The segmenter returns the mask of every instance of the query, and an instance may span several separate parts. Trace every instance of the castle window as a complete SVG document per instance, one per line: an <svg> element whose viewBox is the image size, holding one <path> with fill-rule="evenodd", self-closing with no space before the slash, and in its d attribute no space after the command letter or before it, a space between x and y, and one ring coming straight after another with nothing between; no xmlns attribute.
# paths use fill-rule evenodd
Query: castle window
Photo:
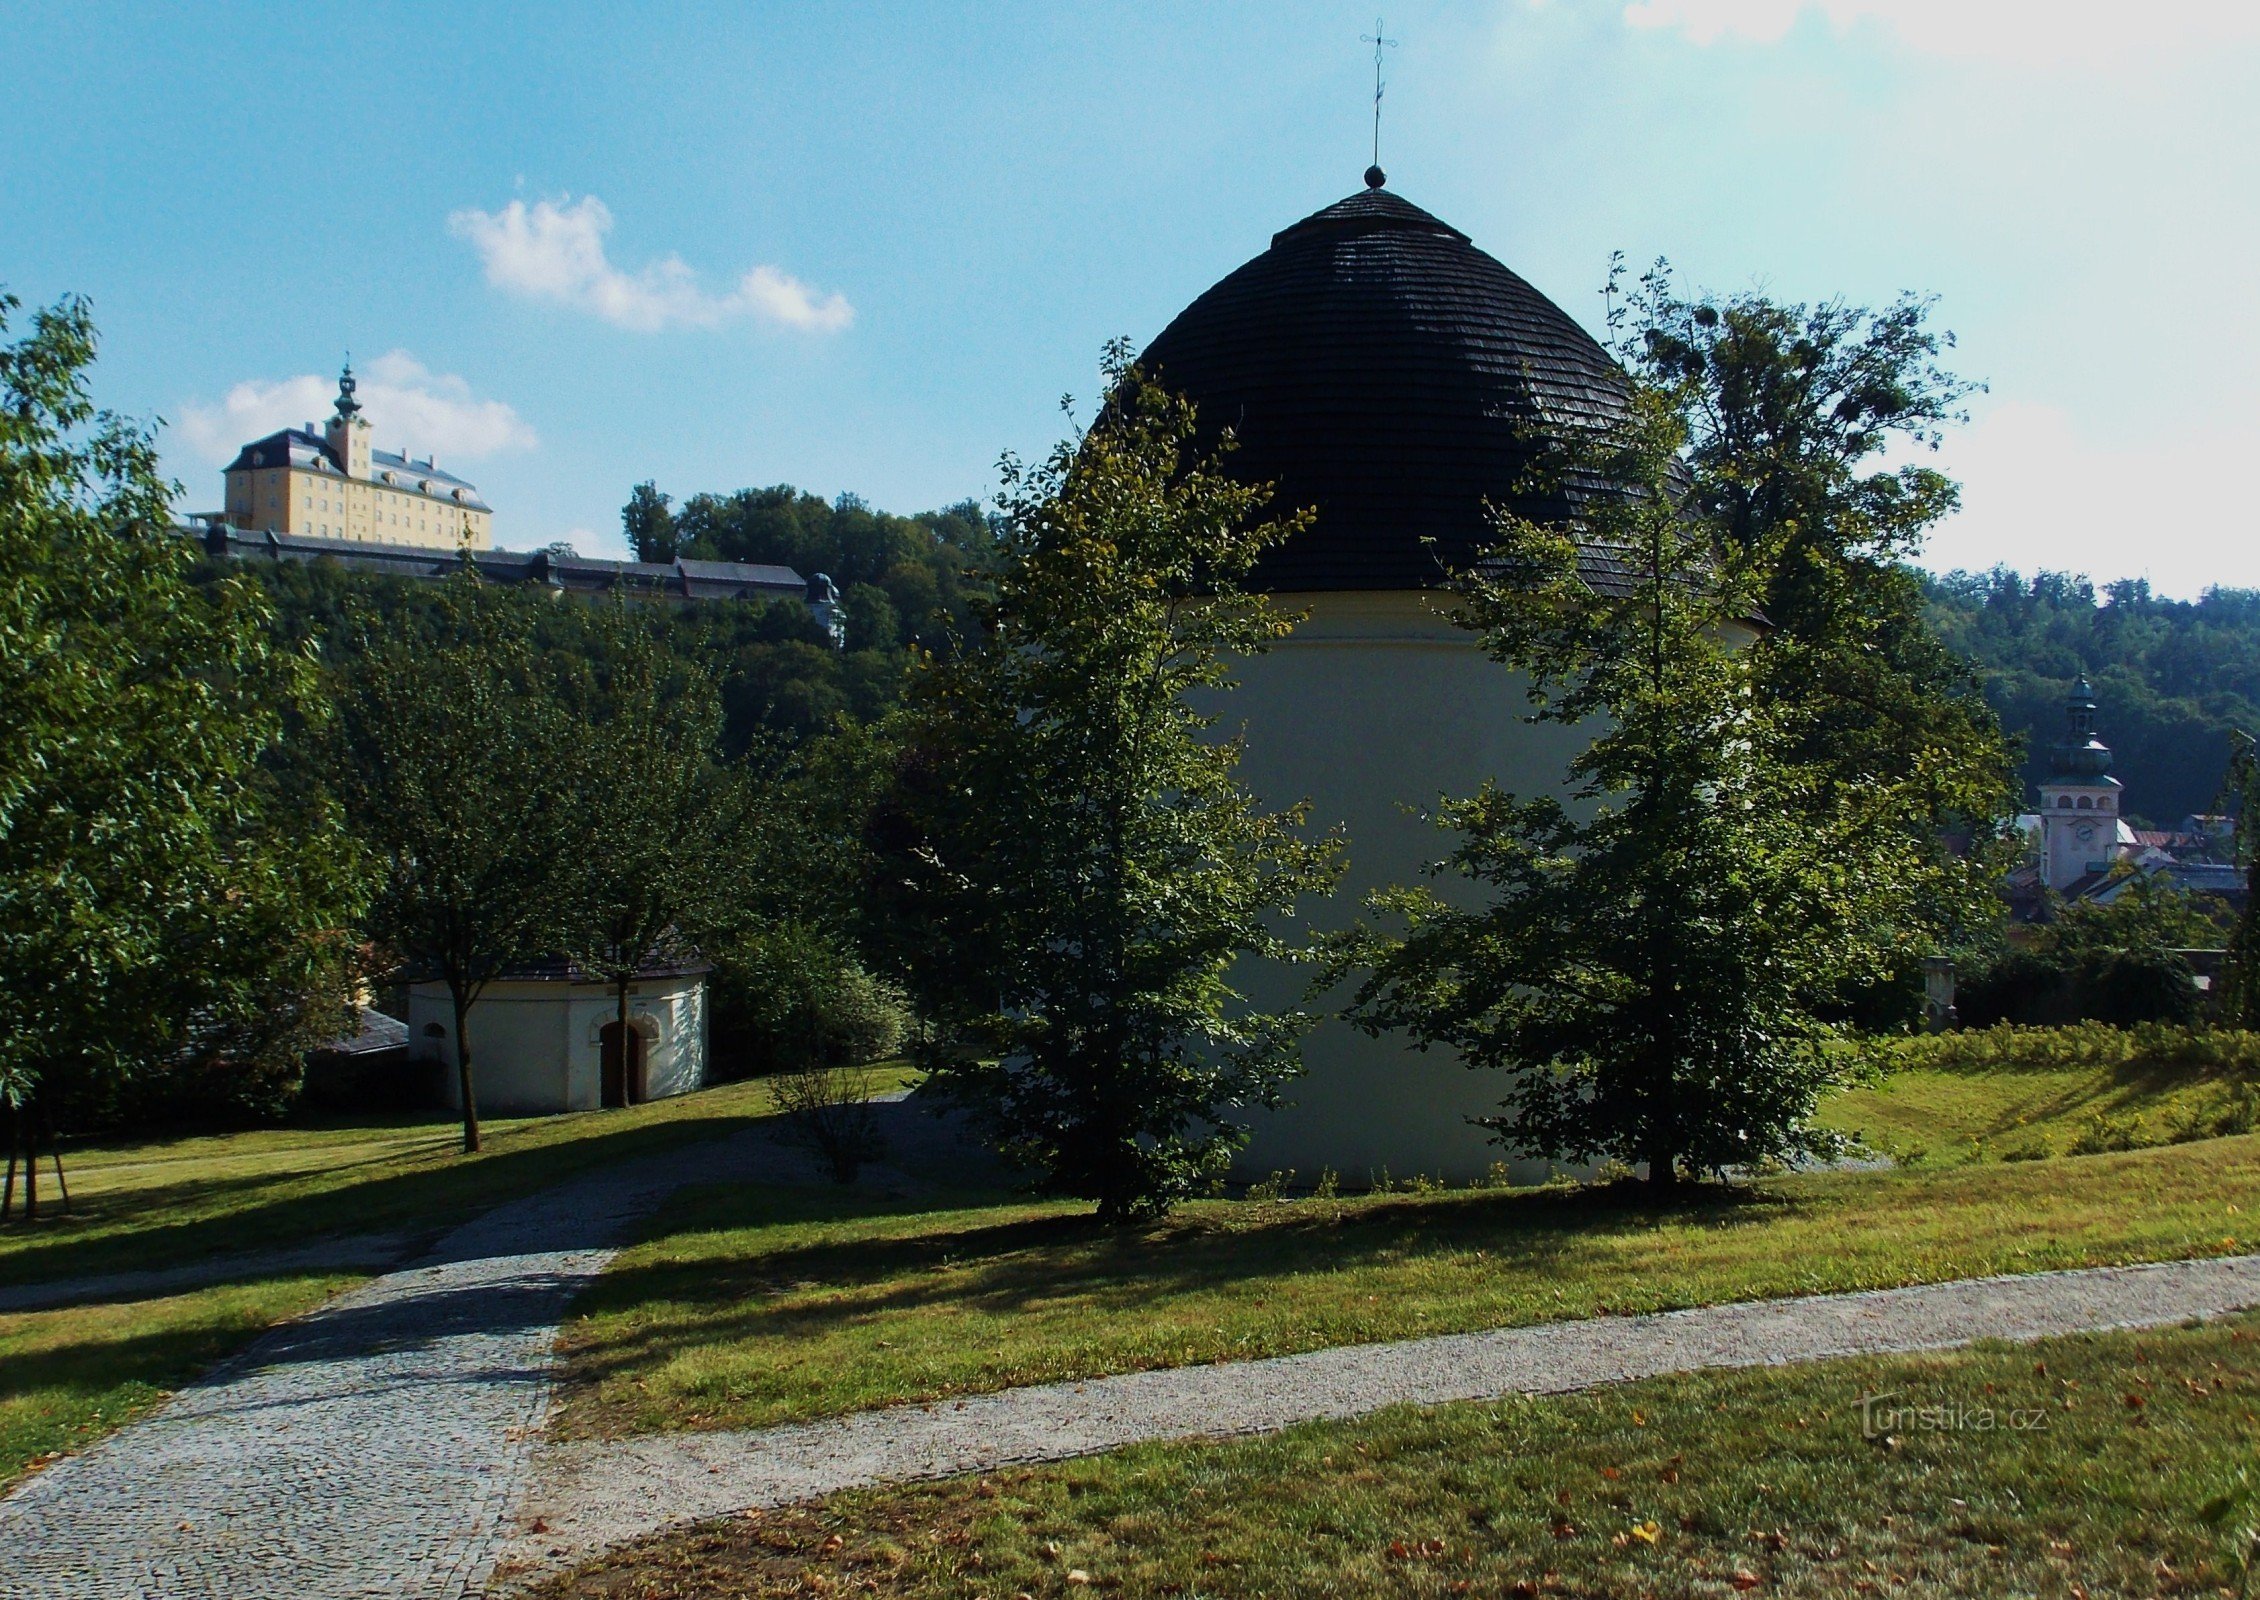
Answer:
<svg viewBox="0 0 2260 1600"><path fill-rule="evenodd" d="M2092 804L2091 799L2086 796L2080 796L2077 803L2079 809L2090 809Z"/></svg>
<svg viewBox="0 0 2260 1600"><path fill-rule="evenodd" d="M2071 809L2073 804L2070 796L2060 796L2058 803L2058 809Z"/></svg>

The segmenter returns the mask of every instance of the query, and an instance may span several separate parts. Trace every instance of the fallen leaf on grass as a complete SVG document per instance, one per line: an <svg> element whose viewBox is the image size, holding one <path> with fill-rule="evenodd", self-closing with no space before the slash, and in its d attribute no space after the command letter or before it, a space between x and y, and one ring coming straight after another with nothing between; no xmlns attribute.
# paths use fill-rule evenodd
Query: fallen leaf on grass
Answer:
<svg viewBox="0 0 2260 1600"><path fill-rule="evenodd" d="M1737 1590L1745 1591L1756 1588L1762 1581L1758 1575L1746 1569L1738 1569L1733 1573L1731 1581Z"/></svg>

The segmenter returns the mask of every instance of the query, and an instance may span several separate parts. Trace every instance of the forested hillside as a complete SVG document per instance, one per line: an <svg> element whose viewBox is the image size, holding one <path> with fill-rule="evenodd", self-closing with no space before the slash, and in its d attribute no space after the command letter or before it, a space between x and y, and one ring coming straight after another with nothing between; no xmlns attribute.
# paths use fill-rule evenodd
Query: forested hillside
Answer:
<svg viewBox="0 0 2260 1600"><path fill-rule="evenodd" d="M2212 590L2195 602L2156 598L2142 579L2113 582L2099 590L2085 578L2046 571L2030 579L2005 569L1927 579L1933 624L1947 643L1976 663L1988 699L2009 731L2026 739L2026 782L2036 783L2063 728L2063 703L2074 678L2085 672L2098 691L2101 735L2117 754L2114 772L2126 786L2126 811L2134 819L2169 828L2184 815L2215 808L2231 728L2260 731L2260 590Z"/></svg>
<svg viewBox="0 0 2260 1600"><path fill-rule="evenodd" d="M973 502L911 518L874 512L850 495L832 503L786 486L693 498L677 514L647 484L629 503L626 516L631 539L649 560L689 558L779 564L832 577L842 596L849 631L845 650L833 648L802 601L702 603L670 609L675 647L710 668L719 680L727 720L725 745L740 754L763 732L792 746L830 725L842 714L868 722L895 706L912 645L944 649L949 621L964 619L970 590L992 559L987 516ZM252 567L276 594L282 626L291 643L327 641L355 612L380 614L390 629L413 628L440 603L432 585L356 572L326 564ZM590 647L578 613L567 608L544 620L540 633L550 647L578 652Z"/></svg>

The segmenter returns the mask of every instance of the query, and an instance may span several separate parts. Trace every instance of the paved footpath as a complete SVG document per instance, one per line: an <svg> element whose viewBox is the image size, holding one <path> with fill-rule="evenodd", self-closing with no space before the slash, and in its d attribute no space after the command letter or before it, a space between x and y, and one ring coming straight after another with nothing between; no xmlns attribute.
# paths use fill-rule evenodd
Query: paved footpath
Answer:
<svg viewBox="0 0 2260 1600"><path fill-rule="evenodd" d="M545 1454L521 1518L526 1532L505 1558L514 1578L588 1559L607 1547L669 1526L751 1507L787 1504L856 1486L946 1476L1091 1454L1145 1441L1267 1432L1308 1420L1348 1418L1387 1407L1561 1392L1683 1371L1949 1348L1984 1339L2024 1340L2088 1331L2156 1326L2260 1307L2260 1255L1957 1281L1905 1289L1734 1304L1642 1316L1600 1318L1025 1388L934 1406L905 1406L821 1422L734 1433L694 1433L562 1446Z"/></svg>
<svg viewBox="0 0 2260 1600"><path fill-rule="evenodd" d="M684 1183L751 1177L806 1181L796 1158L752 1134L635 1161L501 1207L445 1237L427 1259L373 1281L273 1333L145 1419L27 1481L0 1505L0 1595L76 1600L139 1600L156 1596L455 1597L480 1592L509 1532L549 1403L553 1342L569 1301L605 1267L625 1229Z"/></svg>

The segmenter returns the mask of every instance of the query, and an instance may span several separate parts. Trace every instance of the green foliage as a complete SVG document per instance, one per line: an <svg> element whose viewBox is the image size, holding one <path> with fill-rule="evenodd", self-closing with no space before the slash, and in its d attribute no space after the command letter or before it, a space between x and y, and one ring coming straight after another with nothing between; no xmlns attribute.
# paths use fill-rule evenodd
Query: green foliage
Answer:
<svg viewBox="0 0 2260 1600"><path fill-rule="evenodd" d="M1770 560L1680 494L1687 394L1635 382L1625 423L1607 435L1565 442L1557 470L1616 490L1587 498L1579 537L1606 550L1612 578L1596 586L1569 531L1505 516L1498 548L1464 584L1459 618L1497 662L1526 671L1534 718L1594 729L1596 736L1568 767L1569 797L1511 795L1492 786L1439 807L1438 822L1460 836L1442 869L1483 889L1478 905L1416 887L1376 897L1376 910L1404 919L1401 938L1363 929L1345 945L1344 959L1370 966L1349 1014L1373 1032L1394 1027L1508 1077L1504 1114L1489 1123L1509 1146L1557 1160L1646 1162L1651 1184L1835 1148L1836 1137L1809 1124L1817 1099L1841 1074L1815 1007L1829 995L1878 980L1921 949L1931 806L1943 786L1928 762L1856 785L1806 759L1811 701L1773 696L1773 641L1749 642L1747 619Z"/></svg>
<svg viewBox="0 0 2260 1600"><path fill-rule="evenodd" d="M980 631L951 656L923 661L910 689L897 782L876 826L875 898L891 932L882 947L937 1034L925 1054L939 1089L974 1108L1052 1191L1091 1198L1111 1223L1158 1214L1222 1168L1246 1133L1231 1117L1238 1107L1271 1104L1297 1068L1299 1016L1252 1013L1227 978L1242 957L1288 955L1277 920L1333 881L1331 843L1300 838L1301 812L1264 813L1237 781L1238 744L1213 737L1215 720L1187 702L1229 688L1227 658L1265 651L1293 622L1240 587L1257 556L1293 526L1256 517L1266 498L1188 457L1192 411L1139 376L1116 345L1105 366L1110 399L1091 428L1032 470L1006 459L995 600L974 603Z"/></svg>
<svg viewBox="0 0 2260 1600"><path fill-rule="evenodd" d="M296 1050L338 1030L351 953L345 930L361 894L354 860L319 794L285 795L267 764L287 737L322 715L310 661L272 641L269 610L253 583L191 584L192 553L170 533L169 495L148 433L91 405L86 384L97 341L85 304L69 300L35 314L27 335L0 348L0 1099L27 1107L32 1132L114 1118L136 1093L152 1097L204 1080L261 1100L260 1079L294 1072ZM0 334L18 302L0 294Z"/></svg>
<svg viewBox="0 0 2260 1600"><path fill-rule="evenodd" d="M1932 527L1958 505L1957 485L1929 464L1883 465L1891 456L1934 450L1973 388L1940 365L1954 338L1930 326L1931 302L1906 295L1878 312L1833 301L1814 306L1778 303L1754 292L1721 299L1682 296L1660 263L1612 318L1628 367L1675 394L1688 430L1686 504L1709 519L1726 554L1751 574L1751 598L1769 624L1754 686L1781 728L1784 756L1805 768L1820 816L1843 803L1838 789L1878 784L1923 790L1925 854L1915 864L1916 914L1942 947L1999 924L1996 876L2005 865L1996 820L2018 809L2008 747L1969 667L1926 623L1923 582L1908 565ZM1902 965L1879 986L1842 996L1843 1012L1870 1022L1904 1021L1915 1005L1911 966Z"/></svg>
<svg viewBox="0 0 2260 1600"><path fill-rule="evenodd" d="M2260 1026L2260 744L2240 729L2232 735L2229 765L2225 787L2234 796L2236 821L2233 842L2235 860L2245 873L2246 903L2229 936L2227 968L2217 1002L2223 1020L2245 1027Z"/></svg>
<svg viewBox="0 0 2260 1600"><path fill-rule="evenodd" d="M2075 679L2090 677L2102 706L2102 735L2118 755L2114 773L2126 784L2125 810L2136 823L2173 828L2184 816L2216 810L2230 729L2260 727L2260 591L2211 589L2192 602L2154 597L2145 580L2127 579L2098 588L2084 577L2043 571L2028 579L2000 567L1989 572L1925 579L1931 621L1948 647L1976 664L1986 697L2023 747L2025 792L2044 778L2051 748L2063 738L2064 703Z"/></svg>
<svg viewBox="0 0 2260 1600"><path fill-rule="evenodd" d="M2191 895L2144 873L2129 873L2122 888L2109 902L2083 900L2059 907L2053 920L2035 927L2024 946L2002 946L1989 958L1972 964L1957 986L1957 1013L1966 1026L1982 1028L2001 1023L2051 1024L2087 1019L2120 1025L2148 1022L2190 1024L2197 1020L2204 1000L2191 967L2179 950L2220 948L2225 914L2212 897Z"/></svg>
<svg viewBox="0 0 2260 1600"><path fill-rule="evenodd" d="M756 792L748 769L719 762L723 710L712 675L668 649L665 615L614 605L591 617L591 636L601 642L572 681L568 713L576 725L565 752L569 765L555 780L570 819L572 849L550 864L559 876L558 950L613 984L618 1028L629 1026L629 990L636 972L648 959L691 960L731 922L746 872Z"/></svg>
<svg viewBox="0 0 2260 1600"><path fill-rule="evenodd" d="M2037 1027L2009 1024L1876 1041L1868 1047L1887 1070L1975 1073L2137 1068L2160 1073L2260 1077L2260 1032L2237 1029L2207 1029L2146 1022L2125 1029L2093 1021L2069 1025Z"/></svg>
<svg viewBox="0 0 2260 1600"><path fill-rule="evenodd" d="M490 591L467 569L444 590L440 638L386 636L363 642L340 687L339 737L331 767L343 791L349 824L380 870L368 930L391 957L427 971L450 989L465 1151L480 1149L472 1054L466 1026L470 1007L512 960L558 950L570 925L570 878L560 867L587 843L576 834L573 783L580 731L569 717L554 673L536 650L528 597Z"/></svg>
<svg viewBox="0 0 2260 1600"><path fill-rule="evenodd" d="M658 491L655 483L648 480L635 486L622 510L623 529L635 559L642 562L664 564L677 559L679 543L670 497Z"/></svg>
<svg viewBox="0 0 2260 1600"><path fill-rule="evenodd" d="M712 1047L718 1074L735 1077L789 1071L818 1066L849 1067L891 1056L901 1049L909 1023L902 997L860 965L850 945L834 932L801 920L760 926L711 952L716 967L711 977Z"/></svg>

